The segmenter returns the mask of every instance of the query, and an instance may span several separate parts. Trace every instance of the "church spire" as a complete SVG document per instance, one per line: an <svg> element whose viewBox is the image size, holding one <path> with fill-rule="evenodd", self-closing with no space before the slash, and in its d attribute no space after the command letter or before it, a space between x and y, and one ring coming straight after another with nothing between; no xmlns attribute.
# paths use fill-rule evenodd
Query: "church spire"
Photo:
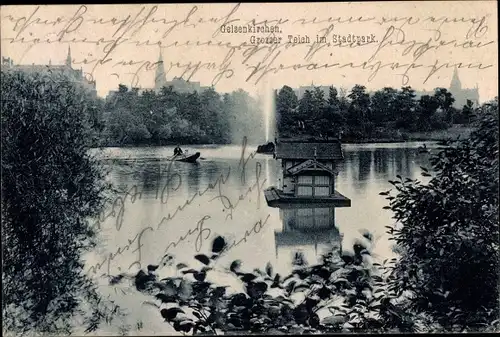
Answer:
<svg viewBox="0 0 500 337"><path fill-rule="evenodd" d="M158 58L157 67L155 73L155 90L161 90L166 84L166 77L164 67L164 62L163 60L161 47L160 46L159 60Z"/></svg>
<svg viewBox="0 0 500 337"><path fill-rule="evenodd" d="M458 70L456 66L454 69L453 75L450 86L450 91L453 92L457 92L461 91L461 84L460 80L458 76Z"/></svg>
<svg viewBox="0 0 500 337"><path fill-rule="evenodd" d="M68 51L66 61L65 63L67 67L72 68L72 64L71 51L70 46L68 46Z"/></svg>

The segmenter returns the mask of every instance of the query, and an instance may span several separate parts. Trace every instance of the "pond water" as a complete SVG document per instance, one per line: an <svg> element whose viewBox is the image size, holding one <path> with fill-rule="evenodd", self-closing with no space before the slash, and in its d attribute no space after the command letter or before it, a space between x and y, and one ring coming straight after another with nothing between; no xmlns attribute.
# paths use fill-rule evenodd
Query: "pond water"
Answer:
<svg viewBox="0 0 500 337"><path fill-rule="evenodd" d="M106 275L124 272L132 274L150 264L159 264L166 253L174 256L176 262L197 263L193 258L194 254L210 252L211 240L218 235L224 236L230 244L237 243L218 263L229 265L234 259L241 259L245 268L264 268L269 261L279 273L287 272L295 251L302 251L308 263L313 263L321 252L341 243L346 250L366 230L374 234L375 242L373 249L374 257L380 259L390 258L394 255L385 226L393 224L392 213L381 208L388 203L379 193L392 187L387 180L395 180L397 176L427 180L421 176L420 166L428 166L428 155L418 153L418 148L423 142L389 144L343 144L345 160L339 164L339 173L336 179L336 190L351 199L351 207L338 208L329 213L334 220L335 226L312 229L295 229L287 225L283 213L277 208L268 207L262 189L278 185L281 174L279 162L268 155L254 154L255 148L239 146L212 146L186 147L190 153L201 152L201 159L195 164L164 160L173 153L173 147L108 148L94 150L109 170L108 178L116 190L96 226L100 228L99 245L86 259L88 273L100 281L102 291L127 309L132 330L130 334L150 334L171 333L170 327L163 323L157 309L140 305L149 298L139 294L131 287L118 291L106 285ZM143 322L143 329L136 332L134 324L138 321ZM109 327L97 334L112 333ZM302 217L314 216L302 210ZM436 147L435 143L426 143L428 148Z"/></svg>

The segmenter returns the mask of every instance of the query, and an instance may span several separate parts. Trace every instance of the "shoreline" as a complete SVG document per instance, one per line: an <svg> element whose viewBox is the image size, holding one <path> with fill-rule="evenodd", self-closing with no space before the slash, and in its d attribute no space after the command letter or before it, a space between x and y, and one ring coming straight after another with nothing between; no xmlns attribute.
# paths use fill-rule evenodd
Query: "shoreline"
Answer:
<svg viewBox="0 0 500 337"><path fill-rule="evenodd" d="M384 144L393 143L398 143L419 142L437 142L442 140L444 139L418 139L414 138L416 139L401 140L393 139L380 139L358 140L351 140L341 141L342 144L373 144L380 143Z"/></svg>
<svg viewBox="0 0 500 337"><path fill-rule="evenodd" d="M342 144L371 144L382 143L380 144L396 143L423 142L437 142L445 139L416 139L401 140L383 139L357 140L341 141ZM174 147L178 144L159 145L149 144L128 144L124 145L112 145L94 146L90 147L91 149L114 148L142 148L165 147ZM201 144L195 143L191 144L180 144L181 147L197 147L220 146L225 146L238 145L240 144L213 143ZM247 144L251 147L256 147L264 144Z"/></svg>
<svg viewBox="0 0 500 337"><path fill-rule="evenodd" d="M390 138L377 138L355 139L341 139L341 144L368 144L383 143L381 144L394 143L421 142L437 142L449 139L456 140L458 137L463 138L467 138L474 129L471 127L455 126L443 131L437 131L421 132L405 133L401 136ZM90 148L94 149L115 147L116 148L126 148L141 147L145 148L152 147L174 147L179 143L175 142L171 144L164 144L160 145L154 144L110 144L95 146L91 146ZM212 146L238 145L239 144L217 143L180 143L181 146L201 147ZM302 139L306 141L314 136L304 136L302 137L283 137L282 140L298 140ZM260 144L248 144L248 146L257 146L266 144L269 142L264 141Z"/></svg>

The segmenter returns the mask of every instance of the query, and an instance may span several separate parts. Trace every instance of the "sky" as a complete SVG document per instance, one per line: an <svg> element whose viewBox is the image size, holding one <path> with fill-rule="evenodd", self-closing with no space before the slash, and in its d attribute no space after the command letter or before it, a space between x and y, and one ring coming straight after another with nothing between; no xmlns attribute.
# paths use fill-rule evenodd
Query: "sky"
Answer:
<svg viewBox="0 0 500 337"><path fill-rule="evenodd" d="M120 83L145 88L153 87L156 67L161 47L168 81L176 75L214 88L220 92L229 92L241 88L253 94L261 92L267 88L279 88L285 84L295 88L304 85L332 85L349 89L357 83L374 90L387 86L395 87L411 86L417 90L431 90L436 87L449 87L454 67L458 66L462 86L468 88L478 86L481 103L498 95L498 35L496 1L452 2L427 1L423 2L407 2L239 4L208 4L48 6L1 6L1 53L3 58L10 57L17 64L63 64L70 45L74 68L81 68L88 78L96 80L98 94L104 97ZM267 25L266 32L230 33L231 28L263 27ZM361 40L352 42L350 36Z"/></svg>

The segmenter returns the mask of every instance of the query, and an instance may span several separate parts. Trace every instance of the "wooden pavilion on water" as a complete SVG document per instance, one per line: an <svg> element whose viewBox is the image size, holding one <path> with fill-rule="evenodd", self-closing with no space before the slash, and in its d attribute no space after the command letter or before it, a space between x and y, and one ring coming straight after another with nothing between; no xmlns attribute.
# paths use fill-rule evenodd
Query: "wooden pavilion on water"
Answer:
<svg viewBox="0 0 500 337"><path fill-rule="evenodd" d="M308 142L288 140L282 140L277 142L274 155L276 159L281 160L282 174L282 186L278 187L270 187L264 193L269 206L274 207L282 203L327 203L335 207L351 207L351 200L346 197L335 190L335 181L338 174L338 162L344 159L340 141L320 141Z"/></svg>
<svg viewBox="0 0 500 337"><path fill-rule="evenodd" d="M308 247L317 255L319 246L341 245L342 236L337 229L335 221L335 207L351 207L351 200L335 190L339 164L344 158L340 141L336 140L332 141L315 140L311 141L283 140L276 142L274 156L277 160L281 160L281 186L267 188L264 193L268 206L279 208L282 225L282 229L275 232L276 255L280 249L288 250L293 248Z"/></svg>

